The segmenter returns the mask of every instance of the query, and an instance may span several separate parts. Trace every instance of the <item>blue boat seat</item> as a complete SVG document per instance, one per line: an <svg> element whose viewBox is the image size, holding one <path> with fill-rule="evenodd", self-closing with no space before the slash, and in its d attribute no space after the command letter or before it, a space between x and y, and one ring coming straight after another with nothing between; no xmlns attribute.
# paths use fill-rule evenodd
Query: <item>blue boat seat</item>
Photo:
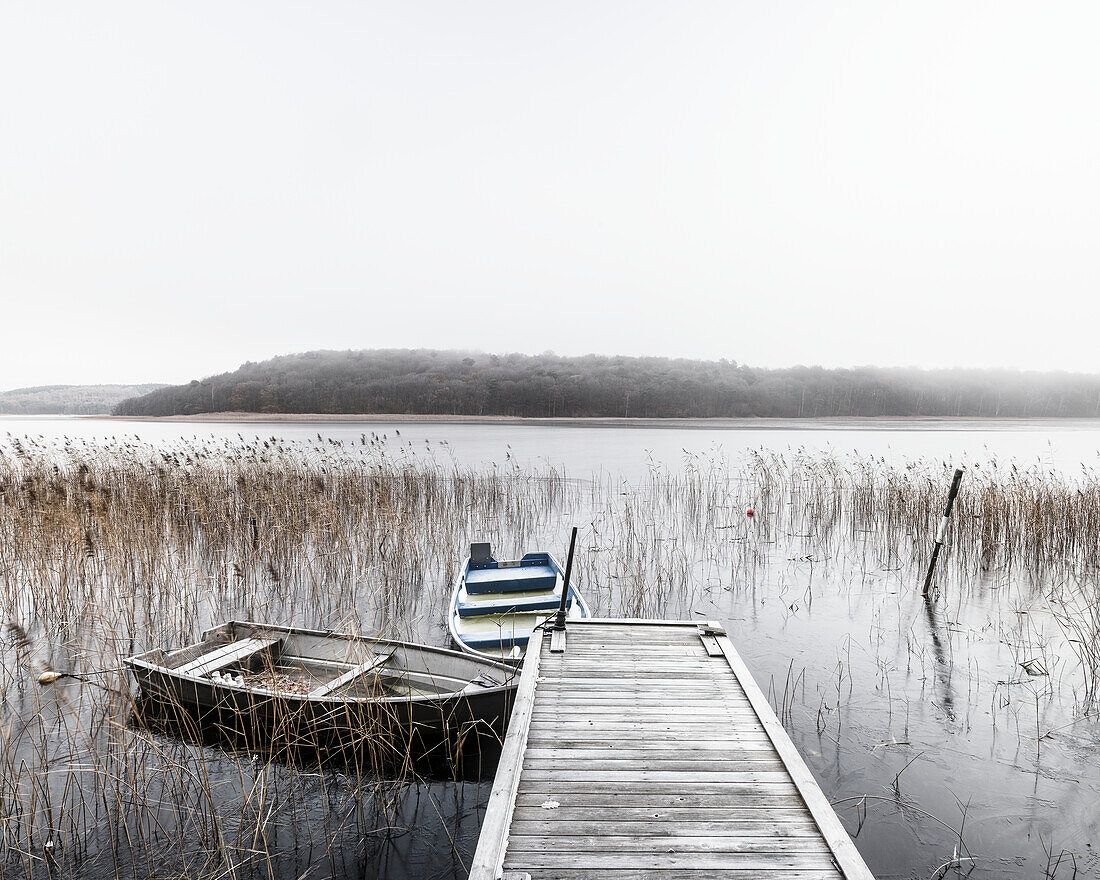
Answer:
<svg viewBox="0 0 1100 880"><path fill-rule="evenodd" d="M487 650L500 648L509 649L514 646L526 647L529 640L529 633L518 633L514 635L501 632L494 632L481 635L463 635L463 643L474 650Z"/></svg>
<svg viewBox="0 0 1100 880"><path fill-rule="evenodd" d="M522 598L510 598L505 594L500 599L489 601L458 601L457 606L459 618L466 618L497 614L524 613L542 611L554 611L558 609L561 597L552 593L541 596ZM572 602L571 594L567 606Z"/></svg>
<svg viewBox="0 0 1100 880"><path fill-rule="evenodd" d="M471 570L467 572L465 583L467 592L472 594L501 593L527 591L552 590L556 584L557 572L550 565L531 565L511 568L491 568Z"/></svg>

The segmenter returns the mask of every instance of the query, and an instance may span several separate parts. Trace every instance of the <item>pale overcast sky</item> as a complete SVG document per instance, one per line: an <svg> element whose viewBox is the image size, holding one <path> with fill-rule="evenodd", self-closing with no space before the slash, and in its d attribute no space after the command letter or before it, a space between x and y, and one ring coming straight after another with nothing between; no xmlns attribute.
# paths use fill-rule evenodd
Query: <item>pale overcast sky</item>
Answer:
<svg viewBox="0 0 1100 880"><path fill-rule="evenodd" d="M728 358L752 364L996 366L1100 371L1100 67L1098 3L984 2L517 2L34 2L0 2L0 388L63 382L185 381L273 355L316 348L437 347Z"/></svg>

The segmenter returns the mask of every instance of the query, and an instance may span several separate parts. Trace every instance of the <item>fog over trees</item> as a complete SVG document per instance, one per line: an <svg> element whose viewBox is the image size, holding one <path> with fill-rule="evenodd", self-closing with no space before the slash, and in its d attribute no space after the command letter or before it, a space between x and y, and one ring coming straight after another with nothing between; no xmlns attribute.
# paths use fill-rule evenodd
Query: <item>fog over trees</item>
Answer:
<svg viewBox="0 0 1100 880"><path fill-rule="evenodd" d="M941 417L1100 417L1100 375L989 370L882 368L825 369L820 367L754 368L730 360L708 361L663 358L589 355L578 357L425 350L365 350L361 351L317 351L283 356L259 363L246 363L236 371L161 389L119 403L115 415L148 416L185 415L229 411L264 413L501 415L523 417L806 417L936 416Z"/></svg>
<svg viewBox="0 0 1100 880"><path fill-rule="evenodd" d="M97 415L110 413L120 402L137 395L142 395L165 386L153 383L130 385L51 385L14 389L0 393L0 414L11 415L62 414L81 415Z"/></svg>

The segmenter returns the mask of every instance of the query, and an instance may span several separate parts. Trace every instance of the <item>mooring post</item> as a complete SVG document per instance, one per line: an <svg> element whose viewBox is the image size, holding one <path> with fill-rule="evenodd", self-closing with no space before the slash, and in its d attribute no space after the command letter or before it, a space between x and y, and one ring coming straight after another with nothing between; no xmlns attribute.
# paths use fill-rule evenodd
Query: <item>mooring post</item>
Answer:
<svg viewBox="0 0 1100 880"><path fill-rule="evenodd" d="M935 569L940 552L945 541L950 521L953 505L959 490L964 469L959 468L955 470L943 516L937 531L932 556L923 587L923 594L927 596L930 591Z"/></svg>
<svg viewBox="0 0 1100 880"><path fill-rule="evenodd" d="M566 620L569 586L574 555L575 544L578 528L572 527L571 537L560 602L553 626L554 632L563 632L566 627Z"/></svg>

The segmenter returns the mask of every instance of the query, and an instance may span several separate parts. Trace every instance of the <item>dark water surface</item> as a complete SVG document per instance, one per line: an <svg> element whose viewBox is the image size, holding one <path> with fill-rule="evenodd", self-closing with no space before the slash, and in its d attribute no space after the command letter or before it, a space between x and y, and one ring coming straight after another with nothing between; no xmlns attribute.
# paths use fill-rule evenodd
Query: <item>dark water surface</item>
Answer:
<svg viewBox="0 0 1100 880"><path fill-rule="evenodd" d="M305 442L321 436L356 443L363 434L386 434L391 448L411 444L417 455L482 468L549 464L582 481L600 480L601 493L580 491L551 516L528 529L529 546L503 550L548 549L561 554L569 524L582 527L581 586L599 616L655 616L722 621L877 877L1100 877L1100 722L1086 695L1078 632L1060 622L1051 592L1067 585L1017 571L946 568L938 594L923 599L913 558L884 556L873 536L842 528L829 542L807 538L784 499L755 497L750 487L726 493L707 544L683 531L679 498L658 506L638 487L657 464L666 474L699 467L700 457L735 458L743 448L852 450L897 461L913 458L941 459L950 465L993 458L1068 473L1097 463L1100 428L1037 423L957 430L766 429L749 431L363 423L248 425L95 422L87 420L3 419L0 433L92 438L128 434L168 447L183 437L277 436ZM155 746L165 753L196 748L220 798L236 801L258 798L270 778L271 798L260 811L265 857L242 868L239 876L464 878L491 786L487 781L379 783L369 804L361 803L362 783L325 767L288 774L255 760L245 779L240 756L215 745L192 747L158 734ZM424 641L445 645L446 573L440 566L436 583L417 585L396 622L373 599L360 608L364 622L393 627ZM56 713L52 737L64 738L64 702L80 700L81 689L69 684L44 704L12 672L0 716L9 726L29 712ZM144 876L146 865L119 863L116 840L95 839L80 870L88 877ZM202 864L184 864L169 851L153 866L165 876L207 876ZM321 623L308 609L263 608L276 622ZM278 785L293 786L296 813L290 820L279 812ZM637 542L634 567L616 556L616 546ZM659 570L663 584L653 590L635 585ZM1097 596L1095 577L1084 586L1086 603ZM236 839L256 829L229 828L224 832ZM51 740L58 761L72 759ZM460 558L463 546L443 550Z"/></svg>

